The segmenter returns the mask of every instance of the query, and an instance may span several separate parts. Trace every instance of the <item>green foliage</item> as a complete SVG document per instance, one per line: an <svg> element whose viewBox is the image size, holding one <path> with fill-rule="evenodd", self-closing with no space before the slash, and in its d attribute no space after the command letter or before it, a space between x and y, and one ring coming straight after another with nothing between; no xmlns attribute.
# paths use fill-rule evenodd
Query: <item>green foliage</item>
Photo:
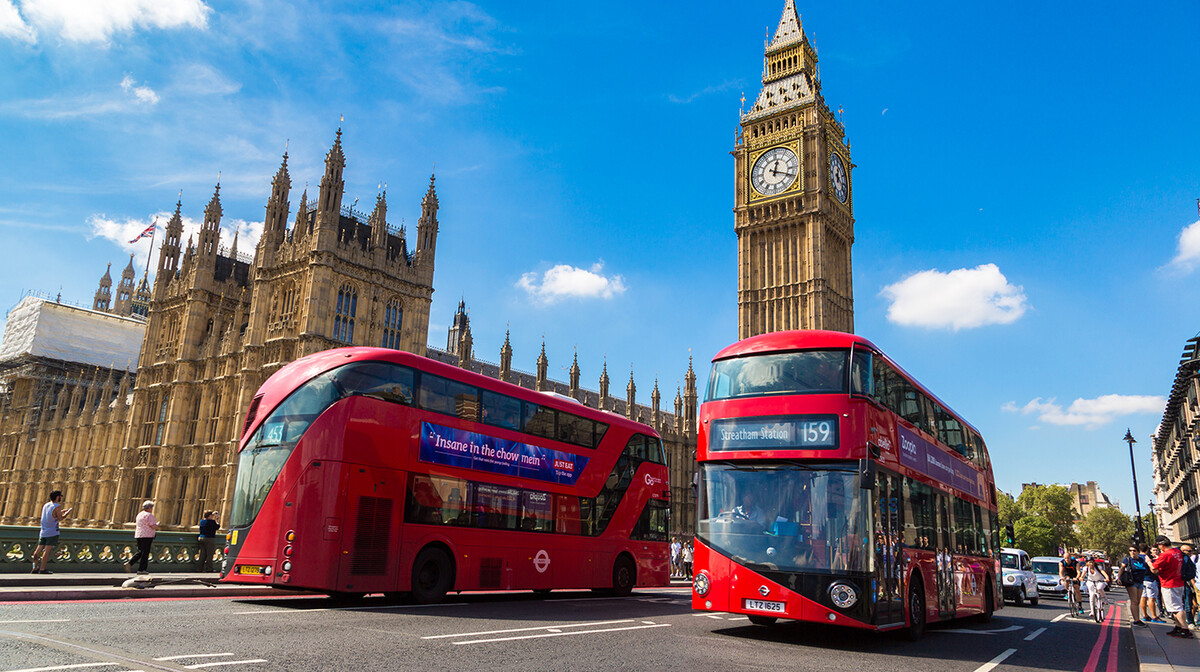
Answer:
<svg viewBox="0 0 1200 672"><path fill-rule="evenodd" d="M1001 527L1012 524L1017 520L1024 517L1025 513L1012 496L1006 493L997 490L998 516Z"/></svg>
<svg viewBox="0 0 1200 672"><path fill-rule="evenodd" d="M1016 538L1015 547L1026 551L1031 556L1057 555L1058 544L1055 531L1052 525L1042 517L1027 515L1017 520L1014 524Z"/></svg>
<svg viewBox="0 0 1200 672"><path fill-rule="evenodd" d="M1058 484L1048 486L1032 486L1024 489L1015 502L1027 517L1036 517L1048 524L1051 530L1051 547L1055 556L1059 546L1074 547L1077 543L1074 531L1076 513L1073 504L1073 500L1068 489Z"/></svg>
<svg viewBox="0 0 1200 672"><path fill-rule="evenodd" d="M1102 550L1112 559L1124 557L1134 529L1133 519L1116 509L1108 508L1095 508L1078 525L1080 542L1084 548Z"/></svg>

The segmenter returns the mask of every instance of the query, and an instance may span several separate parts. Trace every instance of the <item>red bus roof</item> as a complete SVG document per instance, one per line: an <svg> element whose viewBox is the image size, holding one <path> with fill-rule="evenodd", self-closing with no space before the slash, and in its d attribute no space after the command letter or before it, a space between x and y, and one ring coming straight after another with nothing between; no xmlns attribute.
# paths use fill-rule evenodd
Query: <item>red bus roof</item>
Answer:
<svg viewBox="0 0 1200 672"><path fill-rule="evenodd" d="M264 382L258 391L262 396L251 425L245 429L252 430L280 403L298 387L320 374L349 363L361 361L384 361L403 365L550 407L654 436L660 436L653 428L615 413L595 409L555 394L528 389L405 351L373 347L345 347L318 352L293 361L277 371ZM242 440L251 432L243 432Z"/></svg>

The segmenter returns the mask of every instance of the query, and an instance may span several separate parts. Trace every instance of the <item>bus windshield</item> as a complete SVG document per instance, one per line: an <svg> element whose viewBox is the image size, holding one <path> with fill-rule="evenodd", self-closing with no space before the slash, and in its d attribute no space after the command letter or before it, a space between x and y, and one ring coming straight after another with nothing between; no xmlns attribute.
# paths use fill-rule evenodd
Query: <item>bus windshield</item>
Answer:
<svg viewBox="0 0 1200 672"><path fill-rule="evenodd" d="M850 465L710 462L701 464L699 507L697 535L719 552L752 569L793 572L814 570L862 572L873 571L868 491L858 488L857 471Z"/></svg>
<svg viewBox="0 0 1200 672"><path fill-rule="evenodd" d="M409 368L382 362L362 362L347 365L318 375L294 391L263 420L240 454L233 505L229 520L230 527L244 527L252 522L295 445L311 424L322 412L339 399L355 395L365 395L405 404L412 404L413 371Z"/></svg>
<svg viewBox="0 0 1200 672"><path fill-rule="evenodd" d="M781 395L845 393L847 384L846 367L849 351L844 349L812 350L744 356L714 362L706 397L708 401L736 398ZM870 384L870 352L856 350L854 364L851 368L850 382L856 393L866 393Z"/></svg>

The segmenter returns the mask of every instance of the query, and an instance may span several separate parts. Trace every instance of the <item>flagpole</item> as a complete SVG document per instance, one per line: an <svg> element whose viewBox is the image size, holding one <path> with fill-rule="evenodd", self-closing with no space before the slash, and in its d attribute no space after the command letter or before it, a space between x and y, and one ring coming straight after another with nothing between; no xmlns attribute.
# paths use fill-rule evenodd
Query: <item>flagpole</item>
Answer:
<svg viewBox="0 0 1200 672"><path fill-rule="evenodd" d="M157 228L156 224L157 220L157 216L154 221L154 229L152 230L151 243L151 248L148 254L147 259L146 270L144 275L144 279L148 282L148 271L150 264L150 258L153 252L153 245L156 234Z"/></svg>

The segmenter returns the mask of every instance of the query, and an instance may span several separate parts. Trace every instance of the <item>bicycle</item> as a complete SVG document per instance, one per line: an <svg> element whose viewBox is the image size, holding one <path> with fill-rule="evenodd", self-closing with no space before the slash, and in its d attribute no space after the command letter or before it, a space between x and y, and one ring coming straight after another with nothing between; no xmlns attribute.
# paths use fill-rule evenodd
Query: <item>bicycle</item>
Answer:
<svg viewBox="0 0 1200 672"><path fill-rule="evenodd" d="M1098 623L1103 623L1108 607L1105 592L1098 586L1089 590L1089 612L1092 618Z"/></svg>
<svg viewBox="0 0 1200 672"><path fill-rule="evenodd" d="M1082 614L1082 610L1077 587L1074 580L1067 578L1067 585L1066 596L1069 612L1069 617L1073 618Z"/></svg>

